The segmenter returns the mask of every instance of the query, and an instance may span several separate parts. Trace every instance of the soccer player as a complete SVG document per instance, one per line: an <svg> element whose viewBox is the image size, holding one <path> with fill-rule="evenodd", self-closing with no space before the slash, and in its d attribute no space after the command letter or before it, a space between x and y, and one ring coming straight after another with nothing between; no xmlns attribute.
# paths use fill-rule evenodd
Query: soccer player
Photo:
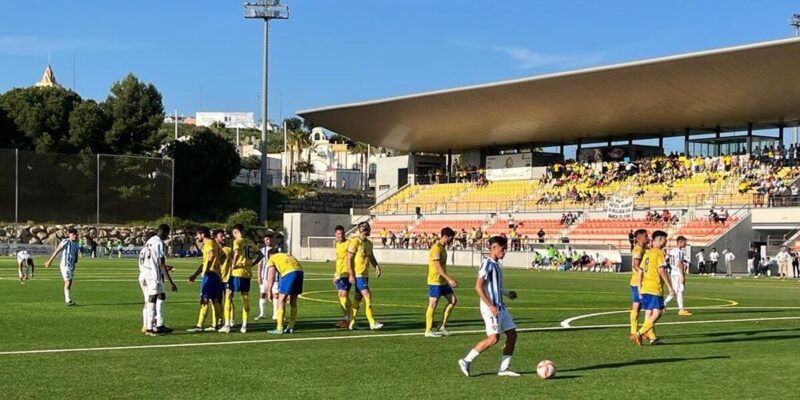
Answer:
<svg viewBox="0 0 800 400"><path fill-rule="evenodd" d="M648 240L648 232L644 229L638 229L633 234L634 240L634 244L632 252L632 275L630 281L630 286L632 294L632 305L630 313L630 339L633 341L638 330L638 318L641 307L640 302L641 297L639 290L639 284L642 271L640 267L640 263L644 256Z"/></svg>
<svg viewBox="0 0 800 400"><path fill-rule="evenodd" d="M446 227L441 230L441 237L431 247L429 253L428 276L427 281L428 287L429 303L426 312L426 322L425 337L432 337L449 336L446 326L447 320L456 304L457 304L457 299L453 289L459 285L457 281L447 274L446 268L447 254L446 247L452 244L455 237L455 233L450 227ZM440 297L445 297L448 302L444 310L442 322L438 332L433 332L433 316Z"/></svg>
<svg viewBox="0 0 800 400"><path fill-rule="evenodd" d="M169 236L170 228L167 224L161 224L158 228L156 234L149 238L139 254L139 263L140 275L139 280L145 299L145 305L143 313L143 332L149 336L166 333L171 333L173 330L164 326L164 313L163 305L166 299L164 287L164 275L168 278L173 292L178 290L166 264L163 242Z"/></svg>
<svg viewBox="0 0 800 400"><path fill-rule="evenodd" d="M353 302L351 306L351 315L349 325L349 330L354 330L356 325L356 318L361 300L365 302L365 312L370 325L370 330L377 330L382 328L383 324L374 319L372 304L372 296L369 287L369 265L371 264L376 269L376 277L380 278L381 274L381 269L373 253L373 245L369 237L371 228L368 222L363 222L358 225L358 234L349 241L347 260L347 266L349 274L349 282L355 285L355 290Z"/></svg>
<svg viewBox="0 0 800 400"><path fill-rule="evenodd" d="M507 248L507 240L500 236L494 236L489 239L490 255L483 262L479 270L475 290L480 300L480 311L485 323L487 337L476 344L474 348L470 350L466 357L457 361L464 376L470 377L470 365L478 355L498 342L501 333L505 333L506 339L498 375L516 377L521 376L509 369L517 338L516 326L503 301L503 295L513 300L517 298L517 293L513 291L507 291L503 289L502 278L502 265L500 261L504 258Z"/></svg>
<svg viewBox="0 0 800 400"><path fill-rule="evenodd" d="M268 252L267 269L267 279L268 287L272 285L275 281L275 276L280 275L279 292L276 297L270 292L268 295L269 301L278 303L277 320L276 329L267 331L270 334L275 334L294 333L294 328L297 318L298 311L297 298L303 291L303 271L301 266L295 257L284 253L278 253L276 249L272 249ZM284 330L284 315L287 298L291 308L288 326Z"/></svg>
<svg viewBox="0 0 800 400"><path fill-rule="evenodd" d="M677 246L669 251L668 258L670 269L670 278L672 286L675 292L674 298L676 298L679 310L678 316L689 316L693 315L690 311L684 308L684 300L685 276L688 269L689 259L685 249L688 240L683 236L679 236L676 240ZM668 296L665 300L665 306L668 305L674 296Z"/></svg>
<svg viewBox="0 0 800 400"><path fill-rule="evenodd" d="M194 282L197 276L201 275L200 291L201 293L199 314L196 326L187 330L189 332L202 332L205 320L210 306L212 313L212 319L211 326L205 330L210 331L216 331L215 325L218 317L222 315L221 308L218 300L220 296L221 284L220 264L222 260L222 250L215 240L211 237L211 233L207 227L201 227L196 232L196 240L202 243L202 264L193 275L189 277L189 282Z"/></svg>
<svg viewBox="0 0 800 400"><path fill-rule="evenodd" d="M272 288L266 286L267 280L267 269L266 264L268 251L276 247L275 244L275 238L273 232L267 232L262 238L264 246L261 248L262 262L258 264L257 274L259 283L260 294L259 303L259 315L253 319L258 320L265 318L264 314L264 310L268 301L268 293L272 293L273 297L277 297L278 291L279 277L277 277ZM273 312L272 319L277 320L277 304L273 302Z"/></svg>
<svg viewBox="0 0 800 400"><path fill-rule="evenodd" d="M45 268L49 268L53 260L57 254L61 253L60 269L64 283L64 299L67 306L75 306L76 304L71 297L71 288L73 280L75 268L78 261L79 245L77 239L77 230L74 228L68 228L68 238L62 240L45 264Z"/></svg>
<svg viewBox="0 0 800 400"><path fill-rule="evenodd" d="M230 300L233 295L233 290L229 283L231 275L232 265L232 248L225 245L225 234L224 230L218 229L212 232L214 239L220 247L222 251L222 259L220 263L221 287L221 295L218 301L223 307L223 315L218 315L222 320L218 321L218 325L224 327L226 326L230 328L234 325L233 316L234 315L233 304Z"/></svg>
<svg viewBox="0 0 800 400"><path fill-rule="evenodd" d="M34 272L34 263L33 259L29 253L25 250L20 250L16 255L18 270L19 279L21 284L23 284L27 281L33 278Z"/></svg>
<svg viewBox="0 0 800 400"><path fill-rule="evenodd" d="M262 255L257 250L257 245L251 240L244 238L244 226L241 224L235 224L232 229L232 233L234 237L232 259L232 269L230 282L230 287L233 293L239 293L242 303L242 320L241 333L246 333L250 309L250 305L249 296L253 265L261 261ZM233 304L225 305L225 311L230 310L230 316L225 319L233 321ZM232 323L221 330L221 332L230 332ZM233 303L233 294L225 298L227 302Z"/></svg>
<svg viewBox="0 0 800 400"><path fill-rule="evenodd" d="M333 281L337 291L338 299L343 311L343 320L336 325L337 328L345 329L349 327L351 304L349 292L352 286L349 279L349 273L347 263L347 258L349 243L345 236L345 228L338 224L335 228L335 243L336 261L334 270Z"/></svg>
<svg viewBox="0 0 800 400"><path fill-rule="evenodd" d="M637 345L641 345L643 335L653 333L649 336L651 345L664 344L657 337L654 331L655 325L662 315L664 307L663 284L667 286L670 295L674 297L675 293L665 269L667 265L663 249L667 242L667 233L659 230L652 234L652 246L646 253L640 264L642 274L639 283L642 307L645 311L645 321L634 337L634 341Z"/></svg>

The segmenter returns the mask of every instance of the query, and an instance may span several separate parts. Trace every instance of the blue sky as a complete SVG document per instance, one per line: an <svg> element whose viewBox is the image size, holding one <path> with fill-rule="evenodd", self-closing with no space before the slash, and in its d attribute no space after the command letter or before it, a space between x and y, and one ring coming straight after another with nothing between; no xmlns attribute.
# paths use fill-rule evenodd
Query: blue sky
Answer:
<svg viewBox="0 0 800 400"><path fill-rule="evenodd" d="M793 35L788 22L791 14L800 11L800 3L789 1L582 1L354 0L338 2L327 0L283 0L291 6L291 19L272 23L270 61L270 118L288 117L300 109L535 75L544 73L788 37ZM165 108L191 114L199 110L259 112L261 57L261 23L242 18L242 1L218 0L174 1L21 0L4 2L0 21L0 91L30 85L39 79L49 56L60 83L72 88L74 58L76 90L84 97L104 99L112 82L131 72L157 86L163 95Z"/></svg>

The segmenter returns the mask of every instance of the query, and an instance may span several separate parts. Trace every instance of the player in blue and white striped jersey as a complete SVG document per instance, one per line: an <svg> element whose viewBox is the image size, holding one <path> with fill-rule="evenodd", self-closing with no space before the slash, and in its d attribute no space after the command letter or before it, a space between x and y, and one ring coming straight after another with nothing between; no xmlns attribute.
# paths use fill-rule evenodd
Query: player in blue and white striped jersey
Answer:
<svg viewBox="0 0 800 400"><path fill-rule="evenodd" d="M470 374L470 364L480 353L496 344L501 333L506 333L506 339L498 375L518 377L518 373L511 371L509 367L514 350L517 336L515 322L507 309L503 300L503 295L513 300L517 298L517 293L513 291L507 291L503 289L502 276L502 265L500 261L504 258L507 248L507 239L499 236L495 236L489 239L490 256L484 260L479 270L475 288L480 300L480 311L485 322L487 337L475 345L465 358L458 361L461 370L468 378Z"/></svg>
<svg viewBox="0 0 800 400"><path fill-rule="evenodd" d="M74 306L75 304L71 297L70 292L75 268L78 261L78 255L80 247L77 238L77 230L71 227L68 231L68 239L63 239L45 264L45 268L49 268L54 258L61 252L60 270L64 281L64 299L67 306Z"/></svg>

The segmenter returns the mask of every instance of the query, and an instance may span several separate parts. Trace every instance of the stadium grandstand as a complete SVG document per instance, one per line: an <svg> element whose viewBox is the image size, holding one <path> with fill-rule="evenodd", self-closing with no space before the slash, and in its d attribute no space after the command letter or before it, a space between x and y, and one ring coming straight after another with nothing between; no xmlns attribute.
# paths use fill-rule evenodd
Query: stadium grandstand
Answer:
<svg viewBox="0 0 800 400"><path fill-rule="evenodd" d="M729 248L736 253L735 272L747 273L747 252L751 246L772 257L781 245L795 246L800 226L800 167L796 131L800 117L800 82L793 77L800 58L800 39L793 38L467 87L302 111L300 116L337 133L378 146L400 150L409 154L379 159L376 177L377 203L368 211L378 252L424 264L427 248L442 227L449 226L458 233L453 257L456 264L472 264L490 235L504 235L510 238L513 250L505 262L513 266L530 266L537 253L544 254L552 246L572 259L572 252L593 254L629 269L630 233L639 228L667 230L672 240L679 235L688 237L693 255L706 247ZM321 258L310 241L303 257ZM682 146L666 152L664 141L682 141ZM792 142L784 139L788 129L794 132Z"/></svg>

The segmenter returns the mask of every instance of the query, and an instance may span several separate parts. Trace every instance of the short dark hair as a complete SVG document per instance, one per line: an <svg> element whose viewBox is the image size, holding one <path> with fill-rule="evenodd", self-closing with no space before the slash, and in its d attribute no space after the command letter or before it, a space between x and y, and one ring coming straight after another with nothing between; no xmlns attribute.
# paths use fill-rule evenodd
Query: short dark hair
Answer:
<svg viewBox="0 0 800 400"><path fill-rule="evenodd" d="M169 225L165 224L160 224L158 227L157 231L157 235L160 236L166 236L170 234L171 229Z"/></svg>
<svg viewBox="0 0 800 400"><path fill-rule="evenodd" d="M488 243L490 247L494 244L498 244L502 247L506 247L507 245L507 239L501 236L493 236L489 239Z"/></svg>
<svg viewBox="0 0 800 400"><path fill-rule="evenodd" d="M441 229L441 237L455 237L455 231L452 229L448 227L444 227L446 228Z"/></svg>
<svg viewBox="0 0 800 400"><path fill-rule="evenodd" d="M657 237L662 237L666 238L668 236L666 232L665 231L657 230L653 232L652 237L654 239L659 238Z"/></svg>
<svg viewBox="0 0 800 400"><path fill-rule="evenodd" d="M204 226L200 226L202 227L197 228L196 232L201 234L205 237L210 237L211 235L209 228Z"/></svg>
<svg viewBox="0 0 800 400"><path fill-rule="evenodd" d="M638 229L634 232L634 236L638 236L642 234L643 234L647 235L648 231L645 229Z"/></svg>
<svg viewBox="0 0 800 400"><path fill-rule="evenodd" d="M345 228L341 225L336 225L334 231L337 232L335 231L340 231L344 232L345 230Z"/></svg>
<svg viewBox="0 0 800 400"><path fill-rule="evenodd" d="M223 234L224 236L225 231L222 229L215 229L213 232L213 236L215 237L220 234Z"/></svg>
<svg viewBox="0 0 800 400"><path fill-rule="evenodd" d="M687 241L688 241L686 237L681 235L676 238L676 242Z"/></svg>
<svg viewBox="0 0 800 400"><path fill-rule="evenodd" d="M69 234L76 234L77 236L78 232L76 228L69 228L68 231Z"/></svg>
<svg viewBox="0 0 800 400"><path fill-rule="evenodd" d="M237 230L241 232L244 232L244 228L243 224L239 223L237 223L232 226L233 231L234 230Z"/></svg>
<svg viewBox="0 0 800 400"><path fill-rule="evenodd" d="M264 238L268 238L273 239L275 237L274 233L270 231L270 232L265 233L262 237L262 241L263 239Z"/></svg>

